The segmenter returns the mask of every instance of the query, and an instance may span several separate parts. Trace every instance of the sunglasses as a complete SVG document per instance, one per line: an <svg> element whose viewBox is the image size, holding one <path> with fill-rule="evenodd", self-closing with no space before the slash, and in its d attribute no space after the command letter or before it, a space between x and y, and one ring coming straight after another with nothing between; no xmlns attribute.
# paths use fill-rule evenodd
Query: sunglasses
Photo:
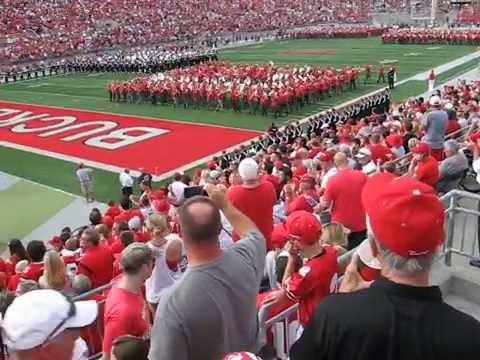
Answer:
<svg viewBox="0 0 480 360"><path fill-rule="evenodd" d="M61 321L50 333L45 339L43 344L46 344L51 340L59 334L55 334L65 323L76 315L76 308L72 300L68 297L64 295L65 299L69 302L70 307L66 317L63 319Z"/></svg>

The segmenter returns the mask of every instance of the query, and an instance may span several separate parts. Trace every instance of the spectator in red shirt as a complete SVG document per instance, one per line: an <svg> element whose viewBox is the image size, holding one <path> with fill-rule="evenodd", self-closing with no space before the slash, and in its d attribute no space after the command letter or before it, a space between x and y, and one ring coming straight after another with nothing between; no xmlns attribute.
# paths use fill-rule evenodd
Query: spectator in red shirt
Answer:
<svg viewBox="0 0 480 360"><path fill-rule="evenodd" d="M281 191L282 186L281 185L281 181L280 177L273 175L273 171L274 167L273 163L267 161L264 165L264 171L265 173L262 177L262 181L267 181L271 182L275 189L278 195Z"/></svg>
<svg viewBox="0 0 480 360"><path fill-rule="evenodd" d="M27 246L27 253L31 261L27 267L22 274L22 278L36 281L37 282L43 273L44 267L44 257L46 250L45 244L41 241L37 240L32 240Z"/></svg>
<svg viewBox="0 0 480 360"><path fill-rule="evenodd" d="M122 231L118 239L114 241L110 247L110 252L111 250L112 255L120 254L127 246L133 242L134 242L134 235L133 231L127 230L129 231Z"/></svg>
<svg viewBox="0 0 480 360"><path fill-rule="evenodd" d="M296 197L291 186L287 185L285 190L286 194L286 201L285 203L287 207L286 214L288 215L296 211L303 210L310 212L313 212L314 208L318 205L319 197L315 190L315 179L308 175L304 175L300 180L299 190Z"/></svg>
<svg viewBox="0 0 480 360"><path fill-rule="evenodd" d="M85 251L84 255L80 258L78 269L78 273L83 274L89 277L92 283L92 287L95 288L108 283L112 280L113 264L113 257L111 251L107 248L99 244L99 240L100 238L98 232L93 229L89 228L84 230L80 238L80 246Z"/></svg>
<svg viewBox="0 0 480 360"><path fill-rule="evenodd" d="M344 153L337 153L334 158L334 162L338 170L337 174L331 177L327 184L320 206L320 210L331 209L331 221L342 224L351 231L348 237L348 249L352 249L360 244L366 237L366 221L365 212L361 200L361 192L368 178L366 174L361 171L351 169L348 165L348 159Z"/></svg>
<svg viewBox="0 0 480 360"><path fill-rule="evenodd" d="M11 275L15 274L15 267L18 261L24 260L28 260L28 256L24 246L22 242L18 239L12 239L8 244L9 251L11 256L6 260L6 271L7 275L11 276Z"/></svg>
<svg viewBox="0 0 480 360"><path fill-rule="evenodd" d="M269 182L264 182L260 181L258 171L258 164L251 158L246 158L240 163L238 171L243 183L242 185L233 186L227 191L227 196L231 203L239 210L250 218L256 225L266 239L267 251L271 249L271 236L273 229L273 207L276 201L276 193L273 185ZM235 242L239 239L238 234L233 234Z"/></svg>
<svg viewBox="0 0 480 360"><path fill-rule="evenodd" d="M435 188L437 184L439 177L439 167L438 162L431 154L431 148L429 144L421 142L410 149L414 155L409 167L408 175Z"/></svg>
<svg viewBox="0 0 480 360"><path fill-rule="evenodd" d="M8 282L7 286L7 290L11 292L15 292L20 282L22 277L22 273L24 272L28 265L28 260L21 260L16 263L15 268L15 274L11 276Z"/></svg>
<svg viewBox="0 0 480 360"><path fill-rule="evenodd" d="M103 344L103 360L109 360L113 341L120 336L129 335L143 337L147 331L149 327L146 315L146 306L142 290L145 282L151 275L153 269L154 259L152 251L146 244L140 243L132 243L122 252L120 263L123 273L123 275L118 282L109 293L106 300L104 317L105 329Z"/></svg>
<svg viewBox="0 0 480 360"><path fill-rule="evenodd" d="M335 291L336 287L338 265L336 252L334 248L330 246L323 247L319 240L321 233L321 224L313 214L305 211L296 211L287 218L285 226L290 236L290 241L286 247L289 253L287 266L283 278L283 288L273 293L266 298L264 303L283 301L287 297L292 300L299 302L299 319L302 327L307 325L313 312L322 299ZM295 268L298 261L299 253L308 260L296 273Z"/></svg>
<svg viewBox="0 0 480 360"><path fill-rule="evenodd" d="M372 160L376 165L379 160L381 164L392 160L396 157L389 148L381 143L382 139L381 135L377 133L373 133L369 138L370 144L368 147L372 154Z"/></svg>

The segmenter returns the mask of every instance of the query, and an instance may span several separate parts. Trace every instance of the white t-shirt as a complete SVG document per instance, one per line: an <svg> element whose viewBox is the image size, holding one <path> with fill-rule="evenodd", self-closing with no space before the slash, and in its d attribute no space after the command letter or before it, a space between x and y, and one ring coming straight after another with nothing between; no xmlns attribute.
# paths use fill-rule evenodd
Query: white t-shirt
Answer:
<svg viewBox="0 0 480 360"><path fill-rule="evenodd" d="M168 241L179 237L173 233L166 236L167 242L163 245L159 247L154 245L150 242L146 243L153 251L155 258L155 262L151 277L147 279L145 284L146 288L146 298L149 303L158 304L159 301L163 292L175 283L182 275L180 268L176 271L172 271L168 266L166 260L166 250Z"/></svg>
<svg viewBox="0 0 480 360"><path fill-rule="evenodd" d="M86 343L83 339L79 337L75 342L72 354L72 360L87 360L89 351Z"/></svg>
<svg viewBox="0 0 480 360"><path fill-rule="evenodd" d="M234 243L232 238L233 228L226 218L222 211L221 213L220 211L221 219L222 229L219 235L219 240L221 249L226 249L233 245Z"/></svg>
<svg viewBox="0 0 480 360"><path fill-rule="evenodd" d="M479 184L480 182L480 158L478 159L473 161L472 166L477 175L476 179Z"/></svg>
<svg viewBox="0 0 480 360"><path fill-rule="evenodd" d="M134 181L131 175L128 174L124 172L120 174L119 179L120 183L122 187L133 187Z"/></svg>
<svg viewBox="0 0 480 360"><path fill-rule="evenodd" d="M377 170L377 168L376 164L372 161L370 161L370 162L363 166L362 168L362 172L368 175L374 174Z"/></svg>
<svg viewBox="0 0 480 360"><path fill-rule="evenodd" d="M280 288L281 284L277 280L277 275L276 262L279 257L288 257L288 252L285 250L281 250L275 257L275 251L271 249L266 255L265 263L264 276L268 276L270 286L272 290Z"/></svg>
<svg viewBox="0 0 480 360"><path fill-rule="evenodd" d="M329 179L338 172L338 168L334 167L330 169L323 175L321 182L321 187L322 189L326 189L326 186Z"/></svg>

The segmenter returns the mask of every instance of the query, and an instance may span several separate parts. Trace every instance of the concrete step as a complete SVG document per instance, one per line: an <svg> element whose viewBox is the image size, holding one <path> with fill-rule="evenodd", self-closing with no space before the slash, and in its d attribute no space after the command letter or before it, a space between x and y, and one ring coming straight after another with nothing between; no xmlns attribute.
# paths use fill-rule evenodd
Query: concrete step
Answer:
<svg viewBox="0 0 480 360"><path fill-rule="evenodd" d="M443 298L445 302L458 310L471 316L480 321L480 305L473 302L469 301L462 297L452 294L450 294Z"/></svg>

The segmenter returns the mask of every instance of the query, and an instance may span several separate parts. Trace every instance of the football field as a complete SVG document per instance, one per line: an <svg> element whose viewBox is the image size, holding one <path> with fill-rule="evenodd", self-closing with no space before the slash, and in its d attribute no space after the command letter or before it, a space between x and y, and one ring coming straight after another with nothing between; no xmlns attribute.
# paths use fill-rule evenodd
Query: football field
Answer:
<svg viewBox="0 0 480 360"><path fill-rule="evenodd" d="M143 167L159 175L170 173L177 168L187 169L196 166L213 154L241 143L248 142L274 122L280 125L332 107L384 87L372 81L364 86L362 72L358 88L303 108L298 112L277 119L244 113L234 113L229 109L216 112L147 104L111 103L105 87L109 81L130 78L133 74L117 73L113 74L79 73L25 81L0 86L0 159L0 170L21 177L77 194L79 190L74 174L77 162L84 161L95 168L94 178L98 199L104 201L118 198L118 170L124 167L136 168ZM383 45L378 37L365 39L323 39L276 41L223 50L219 52L220 61L238 62L250 64L264 64L272 62L276 65L289 64L301 66L307 64L330 65L339 69L342 65L363 67L366 62L374 66L396 64L398 81L408 79L439 65L447 63L476 51L476 46ZM426 81L412 78L393 91L393 100L397 101L426 91ZM477 66L479 60L471 60L450 69L437 78L441 82ZM105 135L92 129L95 124L123 139L115 145ZM91 129L96 139L75 136L73 129ZM128 141L129 136L143 136L142 141L131 145ZM27 128L19 123L25 118L33 117ZM59 121L71 127L57 130ZM13 117L19 115L21 120L14 124ZM36 126L48 131L35 131Z"/></svg>

